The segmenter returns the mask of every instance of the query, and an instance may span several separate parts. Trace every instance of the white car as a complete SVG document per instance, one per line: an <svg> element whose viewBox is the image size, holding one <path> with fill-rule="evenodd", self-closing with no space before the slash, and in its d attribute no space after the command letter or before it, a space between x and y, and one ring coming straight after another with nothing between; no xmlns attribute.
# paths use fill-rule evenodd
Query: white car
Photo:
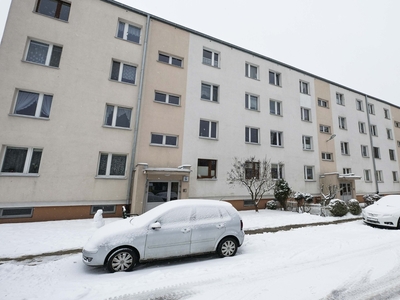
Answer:
<svg viewBox="0 0 400 300"><path fill-rule="evenodd" d="M84 264L91 266L105 266L109 272L126 271L131 271L139 262L151 260L215 252L221 257L232 256L236 254L237 248L242 245L244 238L243 222L238 212L230 203L222 201L197 199L199 200L176 200L164 203L139 216L114 222L98 229L85 245L82 252Z"/></svg>
<svg viewBox="0 0 400 300"><path fill-rule="evenodd" d="M400 195L391 195L383 197L372 205L366 207L363 211L363 218L365 223L379 226L399 228L400 230Z"/></svg>

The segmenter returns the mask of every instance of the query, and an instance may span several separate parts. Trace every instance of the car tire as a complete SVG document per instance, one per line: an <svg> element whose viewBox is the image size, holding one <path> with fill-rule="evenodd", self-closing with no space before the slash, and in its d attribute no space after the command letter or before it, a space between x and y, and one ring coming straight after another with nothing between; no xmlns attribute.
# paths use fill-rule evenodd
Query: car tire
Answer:
<svg viewBox="0 0 400 300"><path fill-rule="evenodd" d="M131 249L125 248L118 250L111 254L108 260L106 265L107 269L110 273L125 271L127 272L132 270L137 264L138 260L136 253Z"/></svg>
<svg viewBox="0 0 400 300"><path fill-rule="evenodd" d="M226 257L233 256L236 254L238 246L238 243L236 239L232 237L227 237L223 239L222 239L218 245L217 249L217 253L219 257Z"/></svg>

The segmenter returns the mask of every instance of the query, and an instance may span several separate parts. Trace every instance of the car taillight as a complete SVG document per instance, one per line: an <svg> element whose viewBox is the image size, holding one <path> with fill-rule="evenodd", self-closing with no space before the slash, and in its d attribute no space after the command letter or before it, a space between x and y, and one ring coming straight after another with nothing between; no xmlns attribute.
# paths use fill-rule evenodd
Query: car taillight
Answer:
<svg viewBox="0 0 400 300"><path fill-rule="evenodd" d="M244 221L240 220L240 230L243 230L243 222Z"/></svg>

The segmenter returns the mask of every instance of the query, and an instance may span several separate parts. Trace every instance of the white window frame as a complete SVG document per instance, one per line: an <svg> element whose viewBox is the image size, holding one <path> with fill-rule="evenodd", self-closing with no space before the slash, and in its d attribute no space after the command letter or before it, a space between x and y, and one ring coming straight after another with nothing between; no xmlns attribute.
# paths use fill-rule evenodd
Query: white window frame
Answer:
<svg viewBox="0 0 400 300"><path fill-rule="evenodd" d="M127 22L123 20L118 20L118 24L117 28L116 37L123 40L134 43L139 44L140 44L142 29L140 26ZM134 35L138 39L137 41L135 40L128 39L129 28L130 26L135 28L135 29L139 30L139 36ZM122 32L122 36L123 37L119 36L119 29L121 24L123 24L124 28Z"/></svg>
<svg viewBox="0 0 400 300"><path fill-rule="evenodd" d="M204 48L203 47L202 59L202 63L205 65L211 66L217 68L221 67L220 66L220 52L215 51L210 49ZM204 56L204 51L210 52L211 54L211 60L209 64L208 62L208 58L207 60ZM216 57L217 55L217 59Z"/></svg>
<svg viewBox="0 0 400 300"><path fill-rule="evenodd" d="M270 133L270 145L274 147L283 147L284 143L283 136L283 132L274 130L271 130ZM272 143L273 135L275 135L276 144L274 144Z"/></svg>
<svg viewBox="0 0 400 300"><path fill-rule="evenodd" d="M387 133L387 137L389 140L393 140L393 134L391 129L387 128L386 131Z"/></svg>
<svg viewBox="0 0 400 300"><path fill-rule="evenodd" d="M375 115L375 112L374 105L370 103L368 103L368 113L374 115Z"/></svg>
<svg viewBox="0 0 400 300"><path fill-rule="evenodd" d="M380 183L384 182L383 175L383 174L382 170L376 170L376 176L377 182L381 182Z"/></svg>
<svg viewBox="0 0 400 300"><path fill-rule="evenodd" d="M389 155L390 160L392 161L396 161L396 159L395 150L393 149L388 149Z"/></svg>
<svg viewBox="0 0 400 300"><path fill-rule="evenodd" d="M378 135L377 126L375 125L370 125L370 131L371 135L377 137Z"/></svg>
<svg viewBox="0 0 400 300"><path fill-rule="evenodd" d="M130 129L131 125L132 115L132 108L128 107L125 107L111 104L106 104L106 110L105 114L104 123L103 125L106 127L120 128L125 129ZM117 126L116 124L117 120L118 112L119 109L129 109L130 111L129 126L127 127L121 126ZM113 113L112 118L111 125L106 124L107 120L107 108L108 106L113 107Z"/></svg>
<svg viewBox="0 0 400 300"><path fill-rule="evenodd" d="M378 147L373 147L373 157L377 159L381 159L380 148Z"/></svg>
<svg viewBox="0 0 400 300"><path fill-rule="evenodd" d="M260 144L260 128L253 127L247 126L245 128L245 143L252 144ZM252 138L253 135L252 134L253 131L256 131L257 133L257 139L255 142Z"/></svg>
<svg viewBox="0 0 400 300"><path fill-rule="evenodd" d="M0 174L4 175L13 176L39 176L39 171L30 173L29 171L31 166L32 158L34 152L42 152L43 154L43 148L31 147L8 146L4 146L3 156L1 162ZM6 157L7 149L14 149L27 150L23 170L22 172L4 172L2 171L5 163ZM42 162L42 155L40 158L40 163L38 167L40 171L40 166Z"/></svg>
<svg viewBox="0 0 400 300"><path fill-rule="evenodd" d="M372 182L371 175L371 170L369 169L364 169L364 181L367 182Z"/></svg>
<svg viewBox="0 0 400 300"><path fill-rule="evenodd" d="M253 94L247 93L245 95L245 108L249 110L259 111L259 96ZM255 100L256 105L255 109L252 104L253 104L253 100Z"/></svg>
<svg viewBox="0 0 400 300"><path fill-rule="evenodd" d="M173 147L174 148L178 147L178 136L176 135L164 134L160 133L156 133L152 132L151 134L150 145L155 146ZM161 136L162 138L162 139L161 143L159 143L153 142L153 136ZM168 143L167 142L168 138L172 138L175 139L175 143L174 144Z"/></svg>
<svg viewBox="0 0 400 300"><path fill-rule="evenodd" d="M303 150L308 151L312 151L313 149L313 138L312 136L308 136L304 135L303 134L302 139Z"/></svg>
<svg viewBox="0 0 400 300"><path fill-rule="evenodd" d="M54 68L59 68L59 65L55 66L54 65L50 65L52 56L53 54L54 47L58 47L61 48L59 63L61 63L61 58L63 47L63 46L50 43L33 39L29 39L26 51L24 58L25 61L31 63ZM46 45L48 47L47 50L46 58L44 63L37 62L30 60L28 60L28 56L30 52L31 43L37 43L42 45Z"/></svg>
<svg viewBox="0 0 400 300"><path fill-rule="evenodd" d="M130 64L129 64L116 60L113 59L112 61L112 65L110 77L110 80L117 82L128 84L132 84L134 85L136 84L137 70L137 66ZM135 76L133 80L133 82L125 81L123 79L124 66L136 68L135 69ZM118 75L118 79L112 78L113 74L112 73L114 65L114 63L119 63Z"/></svg>
<svg viewBox="0 0 400 300"><path fill-rule="evenodd" d="M273 115L278 116L282 116L282 103L283 102L271 99L270 98L269 108L270 114ZM271 109L271 106L273 106L274 110L272 113Z"/></svg>
<svg viewBox="0 0 400 300"><path fill-rule="evenodd" d="M362 157L368 158L369 156L368 146L366 145L361 145L361 153Z"/></svg>
<svg viewBox="0 0 400 300"><path fill-rule="evenodd" d="M281 73L279 73L275 71L269 70L269 83L272 85L278 86L282 86L281 83Z"/></svg>
<svg viewBox="0 0 400 300"><path fill-rule="evenodd" d="M303 107L301 107L301 120L304 121L308 122L312 122L311 111L311 109Z"/></svg>
<svg viewBox="0 0 400 300"><path fill-rule="evenodd" d="M333 161L333 153L323 152L321 154L321 159L325 161Z"/></svg>
<svg viewBox="0 0 400 300"><path fill-rule="evenodd" d="M155 95L154 102L158 103L171 105L176 106L180 106L181 101L181 97L178 95L170 94L158 91L155 91ZM156 99L157 98L157 94L165 96L165 101L161 101ZM178 103L174 103L169 100L173 97L178 99Z"/></svg>
<svg viewBox="0 0 400 300"><path fill-rule="evenodd" d="M158 62L174 66L179 68L183 68L183 58L182 58L168 54L167 54L163 52L159 52L158 57ZM161 56L168 58L168 61L161 60L160 57ZM179 64L173 63L176 62L174 61L179 62Z"/></svg>
<svg viewBox="0 0 400 300"><path fill-rule="evenodd" d="M340 93L337 92L336 95L336 102L339 106L340 105L344 106L345 105L344 94Z"/></svg>
<svg viewBox="0 0 400 300"><path fill-rule="evenodd" d="M360 133L365 134L366 134L366 126L365 122L363 122L359 121L358 123L359 131Z"/></svg>
<svg viewBox="0 0 400 300"><path fill-rule="evenodd" d="M319 97L318 102L318 106L321 107L325 108L329 108L329 102L326 100L320 99Z"/></svg>
<svg viewBox="0 0 400 300"><path fill-rule="evenodd" d="M352 172L351 173L351 168L343 168L343 174L351 174Z"/></svg>
<svg viewBox="0 0 400 300"><path fill-rule="evenodd" d="M383 108L384 114L385 119L389 119L390 121L390 114L389 109Z"/></svg>
<svg viewBox="0 0 400 300"><path fill-rule="evenodd" d="M304 80L299 80L299 87L300 93L308 95L310 95L310 86L309 82L303 81Z"/></svg>
<svg viewBox="0 0 400 300"><path fill-rule="evenodd" d="M33 118L44 119L49 119L50 117L51 108L53 97L53 95L49 94L35 92L23 90L17 90L16 96L13 107L13 111L12 115L16 116L20 116ZM25 114L17 113L16 108L17 110L18 99L20 91L21 92L39 95L38 96L38 98L34 115ZM43 100L45 96L51 97L49 113L49 117L45 117L41 116L41 113L43 105Z"/></svg>
<svg viewBox="0 0 400 300"><path fill-rule="evenodd" d="M400 128L400 122L396 121L394 121L394 125L396 128Z"/></svg>
<svg viewBox="0 0 400 300"><path fill-rule="evenodd" d="M315 173L314 175L315 167L313 166L304 166L304 179L307 181L314 181L315 179ZM311 171L311 174L308 172ZM312 176L309 176L310 175Z"/></svg>
<svg viewBox="0 0 400 300"><path fill-rule="evenodd" d="M325 125L320 124L319 127L320 133L330 134L331 132L331 126Z"/></svg>
<svg viewBox="0 0 400 300"><path fill-rule="evenodd" d="M203 82L201 84L201 99L204 100L216 103L220 102L219 101L219 86L214 84ZM203 86L205 86L209 87L210 91L210 98L203 97L203 92L202 94L203 88ZM215 88L216 90L216 96L215 93Z"/></svg>
<svg viewBox="0 0 400 300"><path fill-rule="evenodd" d="M284 175L284 164L278 163L274 164L271 164L271 178L274 180L282 179L285 178ZM276 169L276 177L274 177L274 173L272 171L274 169Z"/></svg>
<svg viewBox="0 0 400 300"><path fill-rule="evenodd" d="M350 155L349 143L347 142L342 142L340 143L341 147L341 154L344 155Z"/></svg>
<svg viewBox="0 0 400 300"><path fill-rule="evenodd" d="M339 116L338 119L339 128L345 130L347 130L347 126L346 117Z"/></svg>
<svg viewBox="0 0 400 300"><path fill-rule="evenodd" d="M245 76L252 79L259 80L259 66L256 65L251 63L246 62L245 65ZM253 76L251 71L254 68L256 71L255 77L254 74Z"/></svg>
<svg viewBox="0 0 400 300"><path fill-rule="evenodd" d="M398 173L397 171L392 171L393 182L399 182L399 178Z"/></svg>
<svg viewBox="0 0 400 300"><path fill-rule="evenodd" d="M100 152L99 155L99 159L97 169L96 177L99 178L125 178L127 169L128 155L126 154L110 153L104 152ZM114 155L117 156L125 156L125 161L124 174L122 175L110 175L111 170L112 158ZM107 155L106 174L104 175L99 175L99 171L101 159L102 154L103 155Z"/></svg>
<svg viewBox="0 0 400 300"><path fill-rule="evenodd" d="M199 138L217 140L218 138L218 123L219 122L210 120L204 119L200 119L199 126ZM201 135L202 131L201 123L203 122L207 122L208 124L208 131L207 135ZM215 136L213 136L213 126L215 126Z"/></svg>
<svg viewBox="0 0 400 300"><path fill-rule="evenodd" d="M360 111L364 111L363 105L363 101L358 99L356 99L356 110Z"/></svg>

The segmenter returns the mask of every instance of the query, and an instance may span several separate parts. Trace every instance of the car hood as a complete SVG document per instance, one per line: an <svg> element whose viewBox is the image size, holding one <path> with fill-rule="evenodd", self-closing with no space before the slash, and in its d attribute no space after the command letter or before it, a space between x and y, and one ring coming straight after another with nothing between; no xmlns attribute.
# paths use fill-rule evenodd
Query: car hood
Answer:
<svg viewBox="0 0 400 300"><path fill-rule="evenodd" d="M373 205L366 207L364 210L365 213L384 214L387 214L400 213L400 208L391 206L390 205L374 204Z"/></svg>
<svg viewBox="0 0 400 300"><path fill-rule="evenodd" d="M87 251L91 251L95 252L101 247L112 247L116 245L129 244L138 236L141 235L146 234L146 226L139 222L135 222L134 218L128 218L122 220L116 221L99 228L87 242L83 248Z"/></svg>

